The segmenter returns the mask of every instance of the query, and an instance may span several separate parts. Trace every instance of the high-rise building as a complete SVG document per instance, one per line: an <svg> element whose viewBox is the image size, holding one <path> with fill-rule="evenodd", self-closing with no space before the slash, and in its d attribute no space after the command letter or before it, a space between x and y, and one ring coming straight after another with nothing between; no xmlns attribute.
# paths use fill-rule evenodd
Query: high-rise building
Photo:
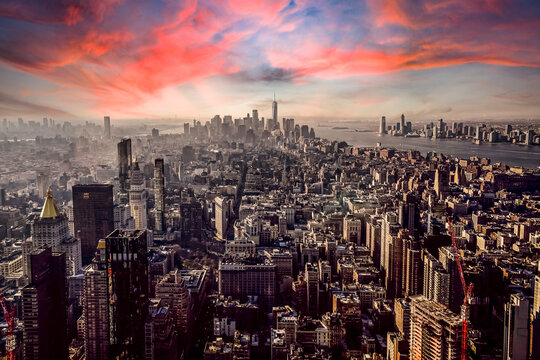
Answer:
<svg viewBox="0 0 540 360"><path fill-rule="evenodd" d="M124 231L116 230L105 238L106 259L108 279L109 325L110 339L109 358L122 358L128 354L128 358L137 359L143 359L145 343L144 339L145 323L148 311L148 270L147 247L147 230Z"/></svg>
<svg viewBox="0 0 540 360"><path fill-rule="evenodd" d="M29 257L29 277L30 283L22 289L23 347L23 357L28 360L39 359L68 359L67 318L67 291L65 273L65 255L61 253L53 253L51 248L33 250Z"/></svg>
<svg viewBox="0 0 540 360"><path fill-rule="evenodd" d="M131 139L124 139L118 143L118 160L119 172L120 192L125 200L127 198L127 192L129 189L129 180L132 167L132 152Z"/></svg>
<svg viewBox="0 0 540 360"><path fill-rule="evenodd" d="M134 220L135 225L135 229L142 230L147 227L147 193L144 184L144 178L137 160L135 160L131 176L131 182L129 192L129 202L131 210L131 214Z"/></svg>
<svg viewBox="0 0 540 360"><path fill-rule="evenodd" d="M190 133L190 124L188 123L184 123L184 135L185 137L189 137Z"/></svg>
<svg viewBox="0 0 540 360"><path fill-rule="evenodd" d="M531 310L531 330L530 351L529 349L530 354L536 354L540 353L540 275L536 275L534 281L534 293L533 302Z"/></svg>
<svg viewBox="0 0 540 360"><path fill-rule="evenodd" d="M83 289L83 308L84 330L84 339L85 355L88 360L107 360L109 357L109 312L108 279L106 257L105 240L100 240L97 248L96 255L91 265L86 268L84 272Z"/></svg>
<svg viewBox="0 0 540 360"><path fill-rule="evenodd" d="M162 234L166 229L164 219L164 194L165 186L164 167L164 163L163 159L159 158L155 160L154 173L154 185L155 207L155 231Z"/></svg>
<svg viewBox="0 0 540 360"><path fill-rule="evenodd" d="M529 359L528 355L530 347L529 342L530 338L529 334L530 306L530 298L525 296L522 294L511 294L509 302L505 306L503 352L503 360L525 360Z"/></svg>
<svg viewBox="0 0 540 360"><path fill-rule="evenodd" d="M173 318L174 325L180 338L187 335L189 330L189 313L190 297L185 283L179 270L174 270L164 276L156 286L155 293L155 297L161 299L163 303L168 306Z"/></svg>
<svg viewBox="0 0 540 360"><path fill-rule="evenodd" d="M264 258L252 257L247 258L225 258L220 261L218 270L219 274L218 278L219 290L219 295L229 296L246 302L248 297L253 296L258 297L260 301L266 308L271 309L274 303L276 294L276 276L277 268L275 264L264 261Z"/></svg>
<svg viewBox="0 0 540 360"><path fill-rule="evenodd" d="M228 229L230 214L231 203L230 199L220 196L215 198L215 224L217 235L221 239L226 239L228 234Z"/></svg>
<svg viewBox="0 0 540 360"><path fill-rule="evenodd" d="M67 276L76 275L82 267L81 248L81 244L80 240L69 235L68 219L66 215L60 212L55 203L50 189L48 189L46 198L41 212L39 217L34 218L31 224L31 231L33 246L35 248L44 248L51 247L53 252L62 252L66 254L66 272Z"/></svg>
<svg viewBox="0 0 540 360"><path fill-rule="evenodd" d="M269 130L272 130L277 127L276 126L276 125L280 125L278 123L278 104L275 98L275 93L274 95L274 99L272 103L272 128Z"/></svg>
<svg viewBox="0 0 540 360"><path fill-rule="evenodd" d="M99 240L104 238L113 231L114 227L113 196L113 186L104 184L93 184L91 185L74 185L72 189L73 199L74 226L75 236L80 239L81 243L82 264L85 265L89 264L93 257Z"/></svg>
<svg viewBox="0 0 540 360"><path fill-rule="evenodd" d="M432 360L441 359L456 360L461 358L461 352L462 323L460 317L441 304L437 302L427 299L421 295L411 297L410 342L410 359L421 359Z"/></svg>
<svg viewBox="0 0 540 360"><path fill-rule="evenodd" d="M347 215L343 220L343 239L354 243L360 245L360 241L362 233L362 219L356 217L352 215Z"/></svg>
<svg viewBox="0 0 540 360"><path fill-rule="evenodd" d="M405 125L405 118L404 114L402 114L400 120L400 125L401 131L404 135L405 134L407 133L407 129Z"/></svg>
<svg viewBox="0 0 540 360"><path fill-rule="evenodd" d="M148 315L145 325L145 359L178 359L178 335L174 327L173 318L170 307L166 305L159 299L152 298L149 302Z"/></svg>
<svg viewBox="0 0 540 360"><path fill-rule="evenodd" d="M386 134L386 117L384 116L382 116L380 121L379 134Z"/></svg>
<svg viewBox="0 0 540 360"><path fill-rule="evenodd" d="M104 137L108 139L111 137L110 116L104 116Z"/></svg>
<svg viewBox="0 0 540 360"><path fill-rule="evenodd" d="M439 261L428 252L424 250L423 258L424 262L423 281L423 294L427 299L436 301L443 305L448 307L449 303L450 276Z"/></svg>
<svg viewBox="0 0 540 360"><path fill-rule="evenodd" d="M450 310L459 313L463 303L464 295L458 266L453 249L454 248L450 246L439 248L439 261L448 274L449 276L448 306Z"/></svg>
<svg viewBox="0 0 540 360"><path fill-rule="evenodd" d="M319 314L319 270L317 266L310 263L305 263L305 277L307 285L307 314L311 316L317 317Z"/></svg>
<svg viewBox="0 0 540 360"><path fill-rule="evenodd" d="M37 187L39 197L44 198L46 195L47 189L49 188L50 184L49 174L48 171L38 171L36 174L36 189Z"/></svg>
<svg viewBox="0 0 540 360"><path fill-rule="evenodd" d="M201 239L202 226L203 220L203 208L200 202L195 197L192 189L184 188L181 193L180 206L180 227L181 239Z"/></svg>
<svg viewBox="0 0 540 360"><path fill-rule="evenodd" d="M404 249L404 240L408 238L409 234L405 230L401 230L398 235L390 235L388 239L388 265L386 269L386 286L388 298L402 297L404 291L403 284L403 277L404 275L403 270L404 266L403 261L407 259L403 257Z"/></svg>
<svg viewBox="0 0 540 360"><path fill-rule="evenodd" d="M423 280L423 273L424 265L422 259L422 250L419 242L412 239L406 239L404 243L404 263L405 267L403 273L405 284L404 288L405 290L405 296L410 296L420 294L422 294Z"/></svg>
<svg viewBox="0 0 540 360"><path fill-rule="evenodd" d="M435 173L434 185L434 189L437 195L440 198L444 199L448 195L449 189L449 172L443 167L438 167Z"/></svg>

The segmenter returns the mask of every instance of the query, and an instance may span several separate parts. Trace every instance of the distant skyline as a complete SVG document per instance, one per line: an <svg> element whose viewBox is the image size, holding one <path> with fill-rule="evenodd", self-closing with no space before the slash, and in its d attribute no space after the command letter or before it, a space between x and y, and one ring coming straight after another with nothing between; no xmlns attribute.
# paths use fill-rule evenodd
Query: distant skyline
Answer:
<svg viewBox="0 0 540 360"><path fill-rule="evenodd" d="M60 119L102 120L104 115L110 115L113 121L124 119L161 119L176 118L205 120L216 114L239 116L257 108L263 117L270 117L274 91L279 105L279 117L292 116L298 118L377 119L382 115L393 118L404 112L413 122L439 118L465 120L540 119L540 1L522 0L454 0L276 1L233 0L220 2L200 0L172 1L123 0L54 2L5 0L0 3L0 117L38 119L45 116Z"/></svg>

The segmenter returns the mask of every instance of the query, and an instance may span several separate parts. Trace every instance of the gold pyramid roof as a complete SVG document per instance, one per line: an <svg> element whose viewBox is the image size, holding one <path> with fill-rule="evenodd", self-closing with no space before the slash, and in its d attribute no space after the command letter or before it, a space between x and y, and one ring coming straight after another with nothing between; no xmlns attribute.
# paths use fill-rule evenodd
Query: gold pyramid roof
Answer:
<svg viewBox="0 0 540 360"><path fill-rule="evenodd" d="M49 186L46 197L40 216L40 218L54 218L58 216L59 212L57 207L52 196L52 193Z"/></svg>

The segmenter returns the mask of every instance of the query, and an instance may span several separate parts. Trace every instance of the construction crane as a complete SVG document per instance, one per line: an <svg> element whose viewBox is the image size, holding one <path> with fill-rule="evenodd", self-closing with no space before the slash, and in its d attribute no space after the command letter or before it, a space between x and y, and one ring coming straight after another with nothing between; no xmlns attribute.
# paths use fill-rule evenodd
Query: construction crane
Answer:
<svg viewBox="0 0 540 360"><path fill-rule="evenodd" d="M458 248L455 238L451 220L448 216L447 220L449 227L449 232L451 236L452 244L454 251L464 295L463 305L461 307L461 313L460 315L462 323L461 353L461 360L467 360L468 339L469 311L472 295L473 287L472 283L468 285L465 280L462 263L461 255Z"/></svg>
<svg viewBox="0 0 540 360"><path fill-rule="evenodd" d="M14 353L16 346L16 341L13 332L15 324L15 307L12 306L10 311L7 305L4 296L0 291L0 304L2 308L4 315L5 320L7 324L6 339L6 346L7 358L10 360L14 360Z"/></svg>

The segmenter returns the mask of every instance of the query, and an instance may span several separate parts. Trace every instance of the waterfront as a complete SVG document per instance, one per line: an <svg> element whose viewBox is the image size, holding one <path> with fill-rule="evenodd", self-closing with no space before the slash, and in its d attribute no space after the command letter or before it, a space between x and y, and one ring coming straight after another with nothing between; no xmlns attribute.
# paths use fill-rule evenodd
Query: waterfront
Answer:
<svg viewBox="0 0 540 360"><path fill-rule="evenodd" d="M381 136L376 132L372 131L368 131L358 132L351 128L345 129L333 129L329 127L319 126L315 128L317 136L323 137L334 140L345 141L349 144L360 147L374 147L379 141L383 147L392 147L397 149L410 150L419 150L423 155L431 151L444 154L448 156L456 156L460 158L469 158L473 156L490 158L493 163L500 162L513 166L521 166L529 168L536 168L540 166L540 146L532 145L527 146L505 143L484 143L477 145L468 140L452 139L439 139L433 140L422 137L414 138L408 138L400 136L385 135Z"/></svg>

